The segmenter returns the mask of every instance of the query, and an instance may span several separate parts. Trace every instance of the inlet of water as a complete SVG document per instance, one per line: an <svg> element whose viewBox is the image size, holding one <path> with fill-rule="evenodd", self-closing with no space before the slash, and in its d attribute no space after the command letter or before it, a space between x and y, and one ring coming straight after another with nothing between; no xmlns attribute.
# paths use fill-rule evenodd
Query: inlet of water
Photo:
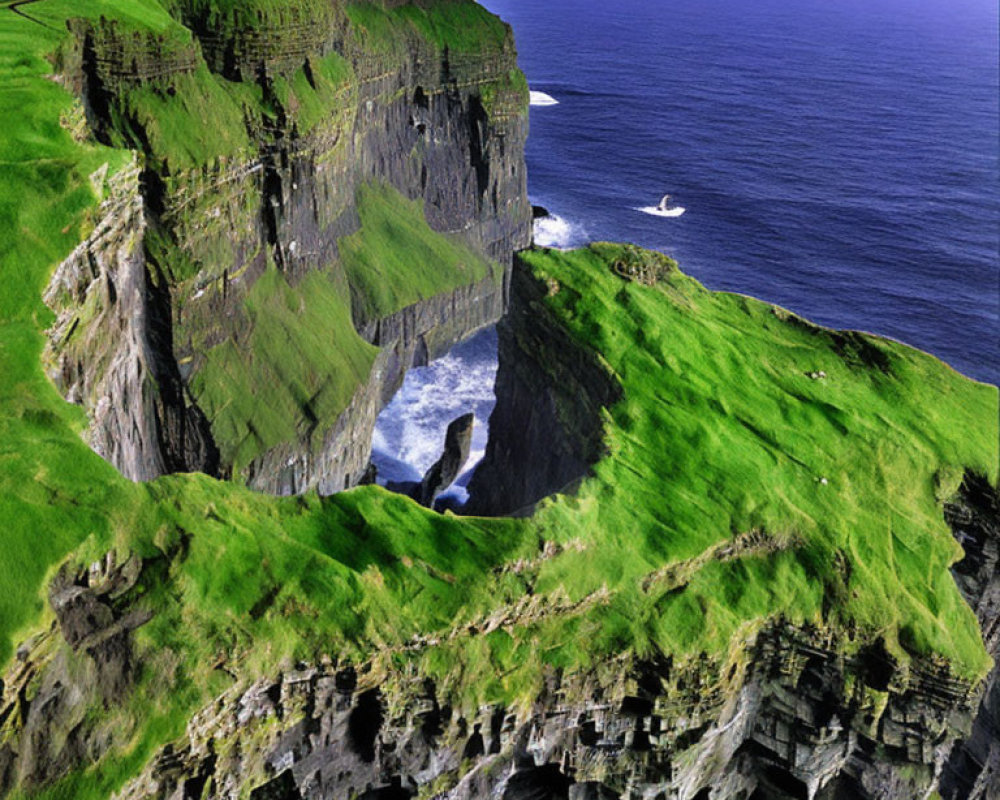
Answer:
<svg viewBox="0 0 1000 800"><path fill-rule="evenodd" d="M476 415L470 458L460 476L440 499L462 505L468 498L466 487L476 466L484 455L488 436L488 421L496 402L494 391L497 368L497 333L492 326L457 345L445 355L426 366L410 369L401 388L378 417L373 440L372 461L378 469L378 484L418 482L441 455L447 428L450 422L468 412Z"/></svg>

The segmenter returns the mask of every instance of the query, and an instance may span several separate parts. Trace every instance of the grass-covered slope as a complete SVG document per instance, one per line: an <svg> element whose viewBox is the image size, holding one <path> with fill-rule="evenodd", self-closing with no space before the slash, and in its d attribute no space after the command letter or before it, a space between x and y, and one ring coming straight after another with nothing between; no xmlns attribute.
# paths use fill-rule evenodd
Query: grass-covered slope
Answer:
<svg viewBox="0 0 1000 800"><path fill-rule="evenodd" d="M986 474L995 485L998 467L998 389L968 380L928 355L887 339L819 328L786 311L741 295L710 292L675 269L653 287L622 280L609 266L636 257L617 245L597 245L571 254L536 250L523 257L538 279L549 283L547 304L577 341L600 352L622 382L625 399L611 410L607 425L610 456L596 466L596 478L585 483L576 501L551 504L536 520L555 537L571 538L586 530L593 547L544 569L539 583L550 588L565 582L580 593L607 584L631 587L666 563L697 566L648 583L648 591L626 591L608 607L603 624L579 641L612 641L618 636L647 638L648 646L673 651L722 648L744 623L777 612L802 621L825 619L883 634L891 651L947 654L963 674L976 675L988 666L975 620L958 593L947 567L961 555L942 518L941 503L955 492L964 467ZM762 552L738 559L697 561L707 549L752 531L762 535Z"/></svg>
<svg viewBox="0 0 1000 800"><path fill-rule="evenodd" d="M82 412L66 403L45 377L41 367L42 331L53 319L40 297L53 268L82 239L91 223L102 186L94 187L90 178L104 163L119 169L131 158L130 154L77 143L59 121L72 115L72 97L49 77L53 68L46 58L67 36L58 25L33 22L0 7L0 184L6 188L0 197L0 385L0 518L3 522L3 557L0 570L0 660L7 661L16 629L36 618L43 605L41 589L46 570L91 532L105 531L124 489L112 468L87 452L78 435L84 424ZM170 19L136 4L124 4L116 11L126 17L133 13L150 26L168 26ZM50 0L33 13L76 14L76 3ZM109 8L102 1L89 6L97 13Z"/></svg>
<svg viewBox="0 0 1000 800"><path fill-rule="evenodd" d="M493 274L494 267L456 236L443 235L432 230L426 221L421 202L408 200L390 185L382 183L360 185L356 200L361 225L359 231L339 241L339 250L351 288L352 303L356 322L371 320L386 316L434 295L479 281Z"/></svg>
<svg viewBox="0 0 1000 800"><path fill-rule="evenodd" d="M506 25L475 3L451 4L446 13L442 13L432 4L403 4L387 9L376 3L366 2L354 2L347 5L347 16L362 35L362 45L367 52L374 52L404 48L408 38L418 37L440 48L459 53L478 53L494 51L503 46L507 35Z"/></svg>
<svg viewBox="0 0 1000 800"><path fill-rule="evenodd" d="M350 401L357 387L367 379L377 349L360 340L353 326L346 290L325 273L312 272L293 288L273 265L254 285L244 303L247 325L238 343L230 339L208 351L204 364L193 380L192 391L210 421L216 441L221 444L224 463L231 464L236 475L254 459L279 443L308 437L310 428L337 418Z"/></svg>
<svg viewBox="0 0 1000 800"><path fill-rule="evenodd" d="M5 529L0 577L0 661L6 661L22 627L35 624L44 607L45 574L88 536L101 540L132 525L133 516L149 506L144 492L129 484L84 445L80 437L86 423L82 410L63 401L42 369L43 332L54 320L41 295L54 268L93 228L110 177L133 161L128 133L137 125L148 133L146 162L169 173L247 154L244 119L259 119L271 113L259 87L230 82L200 66L192 73L172 76L182 91L153 80L128 92L123 107L129 120L110 138L117 147L103 147L87 136L80 106L56 78L54 66L70 56L68 22L82 18L133 44L151 36L163 53L196 50L192 33L177 20L203 9L204 4L125 0L95 0L82 5L68 0L42 0L20 9L0 3L0 181L5 189L0 199L0 512ZM297 403L310 402L332 417L346 402L372 359L372 352L350 327L348 288L316 276L292 289L281 277L268 272L260 288L247 299L247 314L260 322L248 335L267 341L258 355L263 368L251 377L223 351L210 357L218 382L203 380L206 404L232 438L228 443L238 459L247 459L268 442L289 432L283 413ZM295 115L300 134L323 121L322 106L340 97L351 68L333 53L314 63L310 82L297 72L277 79L274 88ZM315 341L321 333L339 345L325 348L328 358L341 359L332 382L316 385L310 363L323 348ZM420 11L421 17L447 29L449 16L460 4L435 1ZM283 15L291 3L259 3L261 15ZM496 20L476 6L475 23L496 30ZM227 381L240 392L224 398L218 384Z"/></svg>

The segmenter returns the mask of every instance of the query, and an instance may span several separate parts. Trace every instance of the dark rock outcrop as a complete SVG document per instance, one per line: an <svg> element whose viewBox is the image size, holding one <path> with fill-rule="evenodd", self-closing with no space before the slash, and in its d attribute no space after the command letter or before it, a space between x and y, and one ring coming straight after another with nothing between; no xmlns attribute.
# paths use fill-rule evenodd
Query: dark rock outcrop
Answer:
<svg viewBox="0 0 1000 800"><path fill-rule="evenodd" d="M531 708L454 707L438 696L434 684L411 674L382 674L332 665L305 668L225 695L190 722L186 738L150 763L144 774L121 791L120 800L165 800L174 796L183 777L211 771L206 785L214 798L236 798L242 786L274 786L312 798L432 796L460 800L488 797L547 800L674 798L728 800L850 797L862 800L902 800L922 796L932 787L948 745L968 721L975 706L976 692L932 662L915 663L909 670L892 667L884 691L863 677L885 671L877 651L850 654L838 648L844 631L789 626L778 621L750 639L723 664L699 658L684 664L628 658L574 676L553 668Z"/></svg>
<svg viewBox="0 0 1000 800"><path fill-rule="evenodd" d="M163 277L148 269L142 246L148 223L147 208L140 187L140 169L136 163L111 180L101 219L93 231L56 270L45 293L45 302L59 314L49 333L49 346L46 353L50 376L69 400L87 407L91 421L86 437L92 448L132 480L149 480L161 474L186 469L216 473L220 458L213 442L207 421L183 383L174 354L169 298L163 294ZM95 184L102 184L105 176L100 172L91 177Z"/></svg>
<svg viewBox="0 0 1000 800"><path fill-rule="evenodd" d="M83 763L98 760L110 747L117 733L127 737L128 731L110 731L87 713L94 707L112 708L127 697L137 675L132 633L153 617L138 601L144 564L134 555L119 564L111 555L81 571L63 567L50 584L49 601L57 622L18 651L17 658L0 684L0 797L16 785L30 791L52 783Z"/></svg>
<svg viewBox="0 0 1000 800"><path fill-rule="evenodd" d="M551 494L571 488L604 453L602 410L621 398L621 385L600 356L574 342L542 303L550 287L535 279L516 256L511 282L509 313L497 327L499 336L499 367L496 386L497 405L490 419L490 436L485 456L470 482L467 513L495 516L529 511L536 502Z"/></svg>
<svg viewBox="0 0 1000 800"><path fill-rule="evenodd" d="M1000 795L1000 494L982 477L971 473L966 475L957 497L946 506L946 517L966 555L953 569L959 588L979 618L986 645L995 665L986 682L985 690L969 737L956 743L944 765L939 791L944 800L996 800Z"/></svg>
<svg viewBox="0 0 1000 800"><path fill-rule="evenodd" d="M470 413L462 416L450 423L446 433L443 453L439 460L432 465L425 474L420 485L418 503L431 508L438 496L448 489L458 476L468 459L470 452L475 415Z"/></svg>

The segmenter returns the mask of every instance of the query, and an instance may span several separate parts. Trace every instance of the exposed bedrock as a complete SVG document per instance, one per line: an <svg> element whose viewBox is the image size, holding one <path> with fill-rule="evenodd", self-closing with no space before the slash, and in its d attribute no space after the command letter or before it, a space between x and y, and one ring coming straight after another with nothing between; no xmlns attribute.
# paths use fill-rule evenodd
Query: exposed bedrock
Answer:
<svg viewBox="0 0 1000 800"><path fill-rule="evenodd" d="M515 256L511 280L509 313L497 327L499 336L499 366L496 385L497 405L490 419L490 435L485 456L469 483L470 500L465 513L500 515L529 512L535 503L549 495L568 488L587 474L590 468L604 453L602 408L612 405L621 397L621 386L598 354L574 342L559 323L553 319L543 302L548 286L534 278Z"/></svg>
<svg viewBox="0 0 1000 800"><path fill-rule="evenodd" d="M142 561L134 556L118 564L112 555L82 570L63 567L50 584L48 598L56 620L51 627L22 645L0 684L0 797L16 785L29 791L50 784L81 764L100 759L117 736L128 737L128 730L117 730L114 715L100 722L91 715L94 706L112 709L128 697L139 669L133 643L133 631L150 621L152 614L137 603L140 577L156 579L155 568L145 570Z"/></svg>
<svg viewBox="0 0 1000 800"><path fill-rule="evenodd" d="M513 251L529 244L531 215L523 157L527 126L527 105L509 76L517 69L512 39L484 53L454 54L413 37L408 54L364 52L341 19L311 22L308 37L237 30L225 48L199 27L193 48L170 48L156 37L125 33L112 23L76 24L78 45L64 56L67 84L78 92L91 128L101 140L129 143L142 153L143 168L116 176L95 233L59 269L46 297L58 318L46 352L51 374L68 398L85 406L91 418L89 438L94 448L132 479L145 480L167 472L197 470L237 478L258 489L283 494L318 488L327 493L358 483L368 466L371 435L378 411L399 386L406 369L441 354L458 341L497 320L505 309L505 273ZM367 318L362 304L354 303L353 323L363 338L383 349L334 416L315 413L312 396L299 398L291 436L256 430L254 419L221 419L223 376L206 371L215 352L235 352L252 378L261 361L250 345L260 277L277 270L291 295L311 276L322 273L341 295L353 294L341 262L338 240L359 230L356 187L369 181L387 182L407 198L418 200L434 231L456 236L501 267L498 276L443 290L386 316ZM129 109L136 86L165 93L204 56L212 70L261 84L266 102L278 109L270 119L250 115L245 122L249 145L200 167L177 168ZM331 52L343 53L354 73L320 123L303 132L287 118L271 82L285 70L310 69L311 60ZM355 379L333 371L309 377L318 392L331 382ZM332 338L325 344L334 353L349 344Z"/></svg>
<svg viewBox="0 0 1000 800"><path fill-rule="evenodd" d="M828 799L905 800L925 796L933 785L944 750L968 721L975 701L971 690L928 662L907 670L887 662L877 647L850 657L837 649L841 631L794 628L776 622L750 638L726 665L699 660L684 664L623 658L585 674L570 675L553 668L531 708L453 706L431 681L414 676L384 675L335 664L305 666L225 695L190 721L186 737L161 751L138 777L115 796L120 800L163 800L177 796L191 776L198 776L213 798L236 798L250 786L262 797L343 798L364 797L535 800L666 798L670 800L798 800Z"/></svg>
<svg viewBox="0 0 1000 800"><path fill-rule="evenodd" d="M965 550L965 558L952 569L959 587L978 617L986 645L995 665L987 680L982 700L975 718L971 736L955 744L944 766L939 793L946 800L995 800L1000 797L1000 538L1000 495L982 477L967 475L957 498L946 507L946 516L957 538Z"/></svg>
<svg viewBox="0 0 1000 800"><path fill-rule="evenodd" d="M45 302L59 313L55 325L49 329L49 346L46 353L50 376L69 400L87 407L91 423L86 435L92 448L132 480L145 480L184 468L214 473L220 466L207 421L184 387L172 352L173 340L170 300L164 276L147 265L142 245L147 227L146 206L140 189L139 168L133 165L112 179L108 198L101 206L101 219L91 234L56 270L45 293Z"/></svg>

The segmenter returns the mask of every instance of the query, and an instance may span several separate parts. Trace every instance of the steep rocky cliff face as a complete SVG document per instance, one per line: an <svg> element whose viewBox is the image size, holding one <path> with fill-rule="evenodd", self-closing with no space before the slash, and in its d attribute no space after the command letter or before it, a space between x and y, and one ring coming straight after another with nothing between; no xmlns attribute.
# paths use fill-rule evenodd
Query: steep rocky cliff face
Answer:
<svg viewBox="0 0 1000 800"><path fill-rule="evenodd" d="M532 505L549 495L571 488L571 484L582 479L605 451L602 411L621 398L621 387L598 353L574 345L564 328L554 319L541 301L551 287L534 280L522 266L512 270L510 312L499 325L499 366L496 388L498 403L490 419L490 436L485 456L469 484L470 499L466 513L497 515L530 512Z"/></svg>
<svg viewBox="0 0 1000 800"><path fill-rule="evenodd" d="M85 405L91 417L89 441L128 477L142 481L167 472L197 470L238 478L266 492L336 491L356 483L366 468L373 420L411 363L421 363L502 314L505 279L465 263L469 251L505 270L512 251L528 243L530 214L525 183L526 90L517 68L510 31L470 3L438 2L420 8L435 27L428 33L407 21L406 8L299 4L216 20L197 4L178 4L175 15L194 32L155 33L107 21L73 23L76 43L62 55L66 80L77 91L88 126L100 140L139 149L143 168L116 175L95 232L59 269L46 299L60 317L50 333L50 371L68 398ZM363 227L357 203L359 187L375 182L416 201L431 229L456 243L466 275L446 276L431 256L411 266L427 289L389 305L367 303L365 284L343 264L340 242ZM303 324L281 318L281 307L297 307ZM464 24L472 43L449 39ZM309 354L309 367L297 374L286 365L302 361ZM283 383L294 387L275 398L268 387Z"/></svg>
<svg viewBox="0 0 1000 800"><path fill-rule="evenodd" d="M848 657L842 649L845 631L778 623L750 632L725 660L641 660L628 653L579 674L550 669L540 691L528 705L468 707L426 677L392 668L385 659L357 667L349 663L300 664L271 678L230 690L192 717L185 736L161 749L139 775L114 796L122 800L210 797L297 798L422 798L533 800L586 800L660 798L683 800L900 800L930 796L944 770L941 796L986 799L996 796L991 773L955 769L951 746L969 726L979 694L973 686L953 679L945 665L929 660L901 667L877 644ZM129 734L83 717L87 701L103 691L111 704L127 690L132 661L129 633L149 620L135 586L167 566L132 558L119 565L111 558L77 574L64 569L49 593L58 624L26 647L5 679L3 704L4 744L0 754L1 785L41 786L82 758L96 759ZM967 786L947 789L958 774ZM955 746L965 752L979 746L974 742Z"/></svg>
<svg viewBox="0 0 1000 800"><path fill-rule="evenodd" d="M965 557L954 569L956 581L980 621L987 647L996 664L986 682L981 703L976 714L971 736L955 745L944 765L940 789L942 797L951 800L970 798L974 800L987 800L1000 795L1000 496L989 484L976 476L966 476L960 495L946 507L949 523L965 551Z"/></svg>

